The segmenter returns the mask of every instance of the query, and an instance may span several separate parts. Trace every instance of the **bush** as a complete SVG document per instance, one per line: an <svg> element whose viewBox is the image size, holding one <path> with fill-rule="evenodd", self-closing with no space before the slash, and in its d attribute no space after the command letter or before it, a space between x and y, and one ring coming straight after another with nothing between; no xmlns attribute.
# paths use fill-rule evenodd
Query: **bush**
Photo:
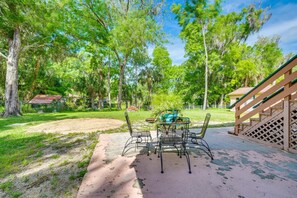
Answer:
<svg viewBox="0 0 297 198"><path fill-rule="evenodd" d="M32 105L30 104L25 104L21 106L21 112L24 113L35 113L38 111L36 109L32 108Z"/></svg>
<svg viewBox="0 0 297 198"><path fill-rule="evenodd" d="M153 111L152 109L153 116L156 116L163 112L167 110L176 110L181 111L183 107L183 103L181 97L177 95L171 94L159 94L157 95L153 95L152 102Z"/></svg>

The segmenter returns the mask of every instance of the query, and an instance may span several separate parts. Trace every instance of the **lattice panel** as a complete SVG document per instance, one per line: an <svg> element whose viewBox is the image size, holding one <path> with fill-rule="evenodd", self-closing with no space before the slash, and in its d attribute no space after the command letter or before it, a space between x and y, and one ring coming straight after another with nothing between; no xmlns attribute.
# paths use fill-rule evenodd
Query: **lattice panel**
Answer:
<svg viewBox="0 0 297 198"><path fill-rule="evenodd" d="M269 120L267 122L264 120L261 122L242 132L242 135L272 144L282 147L284 143L283 142L283 112L278 112L280 113L276 114ZM290 107L291 111L291 124L290 141L289 145L290 149L297 151L297 102L292 102Z"/></svg>
<svg viewBox="0 0 297 198"><path fill-rule="evenodd" d="M291 125L290 142L290 148L296 150L297 152L297 105L296 103L292 103L291 106Z"/></svg>
<svg viewBox="0 0 297 198"><path fill-rule="evenodd" d="M248 137L253 138L266 142L280 146L284 145L283 144L283 117L281 113L280 115L273 118L267 122L263 124L252 130L248 130L242 134Z"/></svg>

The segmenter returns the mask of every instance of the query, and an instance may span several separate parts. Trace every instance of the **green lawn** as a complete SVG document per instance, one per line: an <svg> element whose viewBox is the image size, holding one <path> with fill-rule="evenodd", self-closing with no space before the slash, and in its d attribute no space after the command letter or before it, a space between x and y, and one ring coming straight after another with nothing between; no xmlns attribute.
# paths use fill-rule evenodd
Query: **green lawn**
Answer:
<svg viewBox="0 0 297 198"><path fill-rule="evenodd" d="M15 128L8 125L18 123L26 123L32 125L49 121L60 120L64 119L87 118L111 118L125 121L124 115L124 111L112 111L110 112L78 112L56 113L43 113L45 114L29 113L24 115L20 117L0 118L0 133L6 130L10 129ZM211 119L212 122L234 122L234 112L230 112L229 110L223 109L210 109L205 111L198 109L193 110L184 110L181 112L182 116L189 117L191 118L191 121L203 121L204 117L206 113L211 113L212 116ZM131 112L129 115L132 122L135 123L139 121L143 121L147 118L152 116L150 111L140 111L138 112ZM1 138L1 133L0 136Z"/></svg>
<svg viewBox="0 0 297 198"><path fill-rule="evenodd" d="M125 121L124 111L112 111L110 112L79 112L32 114L26 114L20 117L0 118L0 189L11 196L22 195L22 191L27 189L19 189L13 184L17 183L17 179L12 176L27 169L30 164L37 163L42 164L47 150L51 149L50 157L54 159L59 158L64 153L71 152L73 145L84 149L88 149L84 157L81 161L72 163L66 159L59 165L59 169L52 165L47 172L52 172L52 176L47 176L53 184L61 182L58 177L60 171L65 171L60 166L64 166L67 171L67 165L78 167L73 172L69 172L69 185L74 189L78 187L80 181L84 174L92 153L93 149L97 142L97 133L87 135L78 133L66 135L54 134L32 133L26 133L26 129L30 126L42 123L56 120L80 118L111 118ZM182 115L186 117L190 117L193 123L197 122L201 123L204 119L205 113L211 113L212 116L211 121L216 124L212 126L225 126L234 122L234 113L223 109L210 109L206 111L198 110L186 110L182 111ZM144 122L146 118L151 117L151 112L147 111L140 111L138 112L131 112L129 115L132 123ZM61 196L72 191L72 189L62 189L61 191L53 193L57 196ZM22 179L28 182L36 183L33 178L37 175ZM121 131L127 131L126 125L119 130ZM25 123L27 125L21 125Z"/></svg>

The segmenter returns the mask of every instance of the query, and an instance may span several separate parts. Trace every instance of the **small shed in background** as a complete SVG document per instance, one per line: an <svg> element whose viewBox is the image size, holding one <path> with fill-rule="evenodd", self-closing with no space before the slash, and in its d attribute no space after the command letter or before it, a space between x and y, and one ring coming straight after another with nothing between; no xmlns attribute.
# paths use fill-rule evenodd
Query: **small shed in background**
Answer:
<svg viewBox="0 0 297 198"><path fill-rule="evenodd" d="M61 102L62 96L60 95L44 95L38 94L28 103L32 105L32 108L39 110L46 111L59 111L61 106Z"/></svg>
<svg viewBox="0 0 297 198"><path fill-rule="evenodd" d="M243 87L241 88L240 88L228 94L227 94L230 98L230 105L232 105L233 104L243 96L253 89L255 87ZM256 95L251 98L245 102L243 106L247 104L260 95L268 90L271 86L268 86L265 88ZM231 111L235 111L235 107L234 106L231 110Z"/></svg>

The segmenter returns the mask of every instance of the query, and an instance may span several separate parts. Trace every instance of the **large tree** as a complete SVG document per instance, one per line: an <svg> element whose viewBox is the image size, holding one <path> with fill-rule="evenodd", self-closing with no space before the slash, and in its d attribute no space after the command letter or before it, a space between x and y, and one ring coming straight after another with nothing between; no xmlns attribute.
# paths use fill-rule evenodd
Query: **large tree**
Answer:
<svg viewBox="0 0 297 198"><path fill-rule="evenodd" d="M19 102L18 85L18 79L19 65L20 53L32 48L36 48L42 46L40 44L53 39L49 37L41 37L42 33L46 28L44 25L46 18L50 18L50 14L49 10L51 9L52 2L49 2L41 0L36 1L24 0L21 1L17 0L5 0L0 2L0 33L2 37L6 39L6 45L0 51L1 56L7 60L5 87L5 109L4 116L21 115ZM34 43L34 37L39 39Z"/></svg>
<svg viewBox="0 0 297 198"><path fill-rule="evenodd" d="M204 96L203 109L205 110L207 106L208 85L209 63L209 48L207 40L206 42L209 33L209 29L214 25L215 21L221 10L221 5L220 7L221 0L215 0L213 4L208 4L208 0L194 0L190 1L186 1L186 5L184 9L181 9L181 5L174 5L172 9L175 14L176 12L178 19L179 17L179 22L184 28L182 33L185 33L183 38L190 37L189 31L191 32L195 31L198 40L198 42L202 42L203 49L199 49L204 53L205 77L204 87L205 85ZM184 32L187 31L187 33Z"/></svg>
<svg viewBox="0 0 297 198"><path fill-rule="evenodd" d="M161 46L156 46L153 51L153 56L152 63L153 69L156 75L155 76L155 85L153 86L155 94L156 92L163 93L168 93L170 85L170 82L171 74L170 70L172 66L172 61L169 55L169 53L167 49L165 47Z"/></svg>
<svg viewBox="0 0 297 198"><path fill-rule="evenodd" d="M193 62L197 69L204 65L204 86L203 109L206 109L208 100L212 98L217 90L223 90L223 87L217 86L221 84L225 86L223 82L217 81L220 76L223 80L227 73L223 72L227 67L224 63L224 56L229 51L231 46L237 45L246 40L249 35L259 30L269 17L264 9L260 8L258 9L253 5L244 8L238 13L233 12L226 14L221 14L221 1L219 0L212 1L204 0L188 0L184 7L180 4L172 6L172 10L176 15L182 30L180 34L181 38L186 41L186 53L189 58L196 60ZM211 98L208 97L208 92L212 91ZM212 86L210 90L208 85ZM200 74L197 78L201 78Z"/></svg>
<svg viewBox="0 0 297 198"><path fill-rule="evenodd" d="M102 47L108 48L109 50L113 52L117 60L119 69L118 100L118 108L121 109L122 95L122 89L127 65L131 60L133 53L138 50L146 47L149 42L157 42L160 29L157 24L154 18L159 12L163 2L149 1L127 0L123 1L119 0L111 0L105 1L101 0L95 1L89 1L81 0L79 1L71 1L67 10L69 14L70 24L69 29L74 38L84 39L85 43L89 42L93 42Z"/></svg>

